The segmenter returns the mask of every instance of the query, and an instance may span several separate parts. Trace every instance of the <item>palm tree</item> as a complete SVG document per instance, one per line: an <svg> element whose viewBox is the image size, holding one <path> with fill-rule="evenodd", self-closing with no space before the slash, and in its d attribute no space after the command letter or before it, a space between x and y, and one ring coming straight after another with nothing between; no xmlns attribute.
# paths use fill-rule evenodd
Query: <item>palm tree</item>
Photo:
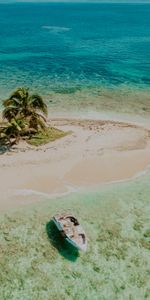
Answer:
<svg viewBox="0 0 150 300"><path fill-rule="evenodd" d="M40 128L41 129L43 130L46 126L46 118L48 114L48 109L42 98L42 97L37 94L30 94L28 89L24 88L18 88L17 90L13 92L9 98L3 102L4 108L3 114L3 118L8 120L8 122L12 123L12 120L22 120L20 119L26 120L30 129L32 128L36 130L37 132Z"/></svg>

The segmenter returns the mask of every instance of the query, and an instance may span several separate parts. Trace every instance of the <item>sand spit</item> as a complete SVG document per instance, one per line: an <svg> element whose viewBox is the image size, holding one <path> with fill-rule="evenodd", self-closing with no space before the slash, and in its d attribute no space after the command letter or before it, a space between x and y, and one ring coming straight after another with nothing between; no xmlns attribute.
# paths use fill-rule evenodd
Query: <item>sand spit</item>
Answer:
<svg viewBox="0 0 150 300"><path fill-rule="evenodd" d="M59 195L74 191L82 187L91 187L104 183L108 183L114 181L125 180L131 178L146 168L150 165L150 130L139 125L113 121L107 121L58 118L51 120L52 126L56 126L62 130L71 131L70 135L44 146L37 148L21 142L18 146L14 146L10 152L1 151L0 160L0 189L1 193L0 204L0 211L27 204L44 199L53 195Z"/></svg>

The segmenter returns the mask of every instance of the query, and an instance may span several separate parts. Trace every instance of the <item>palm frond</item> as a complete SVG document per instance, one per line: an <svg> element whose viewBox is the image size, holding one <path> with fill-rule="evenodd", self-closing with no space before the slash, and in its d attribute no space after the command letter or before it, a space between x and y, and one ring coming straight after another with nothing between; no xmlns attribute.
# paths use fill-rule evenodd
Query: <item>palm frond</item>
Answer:
<svg viewBox="0 0 150 300"><path fill-rule="evenodd" d="M46 119L45 114L42 114L44 113L39 110L35 110L34 114L36 114L38 118L42 118L45 123L47 123L47 117Z"/></svg>
<svg viewBox="0 0 150 300"><path fill-rule="evenodd" d="M15 97L11 99L7 99L3 101L4 108L5 107L7 107L11 105L16 105L16 107L19 106L21 106L22 103L21 103L20 99L18 99Z"/></svg>
<svg viewBox="0 0 150 300"><path fill-rule="evenodd" d="M47 127L46 120L45 116L40 112L36 111L30 116L30 126L37 129L39 128L41 129L45 129Z"/></svg>
<svg viewBox="0 0 150 300"><path fill-rule="evenodd" d="M6 107L10 105L12 105L12 100L10 98L3 101L4 108L5 107Z"/></svg>
<svg viewBox="0 0 150 300"><path fill-rule="evenodd" d="M17 111L16 106L12 105L11 105L7 107L3 110L3 111L2 115L3 119L7 119L9 121L18 114L18 109Z"/></svg>
<svg viewBox="0 0 150 300"><path fill-rule="evenodd" d="M42 97L36 94L32 94L34 95L31 95L30 100L30 105L35 108L42 111L47 117L48 113L48 108L44 101Z"/></svg>
<svg viewBox="0 0 150 300"><path fill-rule="evenodd" d="M11 94L10 99L14 99L15 98L20 100L23 101L23 99L28 97L29 96L29 92L28 89L24 88L19 88L17 89Z"/></svg>
<svg viewBox="0 0 150 300"><path fill-rule="evenodd" d="M15 127L20 133L22 129L19 124L19 120L18 120L14 118L11 120L11 125Z"/></svg>

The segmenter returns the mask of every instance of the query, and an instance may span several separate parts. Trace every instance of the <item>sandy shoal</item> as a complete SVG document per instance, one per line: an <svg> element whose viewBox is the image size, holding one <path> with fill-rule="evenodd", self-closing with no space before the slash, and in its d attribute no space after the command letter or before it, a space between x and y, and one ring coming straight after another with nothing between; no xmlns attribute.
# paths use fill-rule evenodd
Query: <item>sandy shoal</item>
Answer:
<svg viewBox="0 0 150 300"><path fill-rule="evenodd" d="M18 146L14 146L10 152L1 151L0 160L0 189L1 193L0 200L0 211L35 202L40 201L51 196L64 194L78 189L82 187L91 187L105 183L116 181L129 179L143 171L150 165L150 130L139 125L113 121L85 120L57 118L50 121L52 125L66 131L72 131L66 137L37 148L26 144L22 142Z"/></svg>

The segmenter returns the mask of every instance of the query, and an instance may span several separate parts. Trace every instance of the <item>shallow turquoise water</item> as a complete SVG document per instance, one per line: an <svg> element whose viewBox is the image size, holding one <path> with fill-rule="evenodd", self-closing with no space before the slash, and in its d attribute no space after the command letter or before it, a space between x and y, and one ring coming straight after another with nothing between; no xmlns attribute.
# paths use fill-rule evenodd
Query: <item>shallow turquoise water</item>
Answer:
<svg viewBox="0 0 150 300"><path fill-rule="evenodd" d="M150 172L144 176L128 182L107 185L96 191L77 193L58 199L52 199L45 202L36 204L14 212L8 212L0 216L1 266L1 275L0 279L1 287L0 293L1 299L9 299L13 300L28 299L57 299L101 300L124 300L128 299L139 300L150 299L149 278L150 262L149 258L150 244L150 220L149 216L150 212L150 188L149 184L150 176ZM76 215L79 219L87 234L88 240L88 249L86 253L76 253L72 251L58 235L50 225L50 221L55 212L68 211Z"/></svg>
<svg viewBox="0 0 150 300"><path fill-rule="evenodd" d="M126 89L140 89L148 90L150 82L150 5L106 4L54 4L24 4L0 5L0 84L1 98L5 97L17 86L25 85L37 90L41 93L46 95L50 92L63 93L61 94L74 93L76 90L102 88L114 88L122 87Z"/></svg>

